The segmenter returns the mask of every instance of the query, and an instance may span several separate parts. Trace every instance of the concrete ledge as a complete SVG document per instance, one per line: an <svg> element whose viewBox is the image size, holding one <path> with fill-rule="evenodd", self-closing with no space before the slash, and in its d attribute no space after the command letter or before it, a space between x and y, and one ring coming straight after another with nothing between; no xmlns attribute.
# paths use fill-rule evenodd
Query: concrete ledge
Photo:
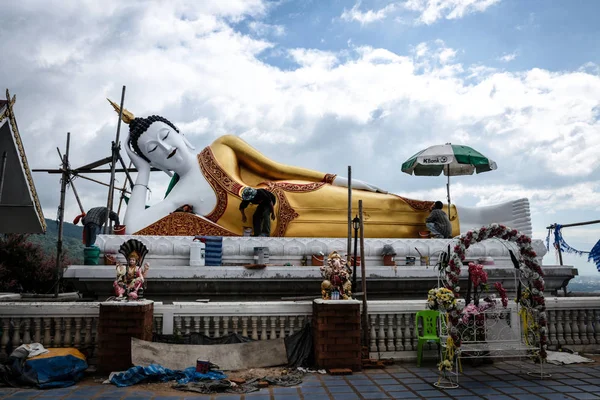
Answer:
<svg viewBox="0 0 600 400"><path fill-rule="evenodd" d="M283 297L306 296L320 297L320 285L323 279L319 267L295 267L271 266L258 270L250 270L240 266L208 266L200 267L178 266L157 266L151 264L147 279L147 288L143 294L146 298L158 301L185 301L208 298L214 301L259 300L278 300ZM368 299L423 299L430 288L438 286L438 275L435 267L409 266L403 267L367 266ZM64 277L73 284L85 297L102 300L114 295L112 284L116 277L114 266L95 266L73 265L65 270ZM570 266L544 266L546 290L548 294L555 292L576 275L578 270ZM514 267L485 267L491 281L500 281L510 294L516 291ZM465 288L468 272L465 267L461 273L461 286ZM357 292L362 291L360 270L357 270L358 280Z"/></svg>

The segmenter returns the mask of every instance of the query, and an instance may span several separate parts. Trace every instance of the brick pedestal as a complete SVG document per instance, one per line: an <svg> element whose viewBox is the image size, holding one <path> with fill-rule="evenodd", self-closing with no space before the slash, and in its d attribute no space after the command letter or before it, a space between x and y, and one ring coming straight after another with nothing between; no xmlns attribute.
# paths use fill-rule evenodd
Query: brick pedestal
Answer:
<svg viewBox="0 0 600 400"><path fill-rule="evenodd" d="M131 338L133 337L151 342L152 338L153 314L153 301L146 300L126 302L105 302L100 304L100 310L98 326L98 371L104 373L126 370L132 366L131 359Z"/></svg>
<svg viewBox="0 0 600 400"><path fill-rule="evenodd" d="M357 371L361 371L361 327L360 302L356 300L324 300L318 299L313 302L313 335L315 359L318 368L324 369L341 368L347 368Z"/></svg>

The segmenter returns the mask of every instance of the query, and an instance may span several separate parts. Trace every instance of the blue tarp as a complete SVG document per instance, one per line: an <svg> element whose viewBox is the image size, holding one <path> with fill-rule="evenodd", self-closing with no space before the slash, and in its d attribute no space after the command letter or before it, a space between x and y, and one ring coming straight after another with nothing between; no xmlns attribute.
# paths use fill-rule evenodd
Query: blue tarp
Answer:
<svg viewBox="0 0 600 400"><path fill-rule="evenodd" d="M9 365L14 379L11 379L11 383L15 386L28 385L34 385L41 389L60 388L71 386L83 378L84 373L88 366L84 355L75 348L50 348L47 353L27 359L27 352L16 349L11 355L9 359Z"/></svg>
<svg viewBox="0 0 600 400"><path fill-rule="evenodd" d="M190 367L183 370L173 370L165 368L157 364L152 364L148 367L136 366L132 367L124 372L111 374L109 381L119 387L125 387L134 385L144 381L153 382L166 382L175 380L178 384L183 384L205 380L215 380L226 379L226 375L220 371L209 371L206 375L195 371L195 367Z"/></svg>

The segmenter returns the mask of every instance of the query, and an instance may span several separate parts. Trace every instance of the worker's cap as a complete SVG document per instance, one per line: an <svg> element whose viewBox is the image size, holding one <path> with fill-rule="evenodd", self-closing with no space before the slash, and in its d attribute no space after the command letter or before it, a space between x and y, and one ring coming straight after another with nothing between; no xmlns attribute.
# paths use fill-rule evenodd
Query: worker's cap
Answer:
<svg viewBox="0 0 600 400"><path fill-rule="evenodd" d="M249 187L245 187L242 192L242 199L245 200L252 200L255 196L257 192L257 190L253 188Z"/></svg>

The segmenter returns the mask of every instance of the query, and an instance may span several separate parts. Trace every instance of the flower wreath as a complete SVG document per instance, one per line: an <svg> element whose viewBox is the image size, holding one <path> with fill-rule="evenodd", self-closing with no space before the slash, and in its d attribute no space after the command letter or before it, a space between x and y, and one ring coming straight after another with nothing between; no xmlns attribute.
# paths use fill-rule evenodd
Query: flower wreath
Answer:
<svg viewBox="0 0 600 400"><path fill-rule="evenodd" d="M471 244L483 241L492 238L497 238L516 243L519 248L521 256L519 263L522 276L531 283L531 297L527 304L531 309L539 311L539 335L540 347L539 356L543 361L547 356L547 320L544 293L544 274L541 267L536 258L536 254L531 244L531 238L503 225L493 224L475 230L469 231L459 237L458 242L454 247L447 264L443 266L446 279L445 287L453 292L457 299L460 291L459 278L467 250ZM453 346L458 350L461 344L457 327L459 323L460 311L455 308L448 311L448 331L453 342Z"/></svg>

